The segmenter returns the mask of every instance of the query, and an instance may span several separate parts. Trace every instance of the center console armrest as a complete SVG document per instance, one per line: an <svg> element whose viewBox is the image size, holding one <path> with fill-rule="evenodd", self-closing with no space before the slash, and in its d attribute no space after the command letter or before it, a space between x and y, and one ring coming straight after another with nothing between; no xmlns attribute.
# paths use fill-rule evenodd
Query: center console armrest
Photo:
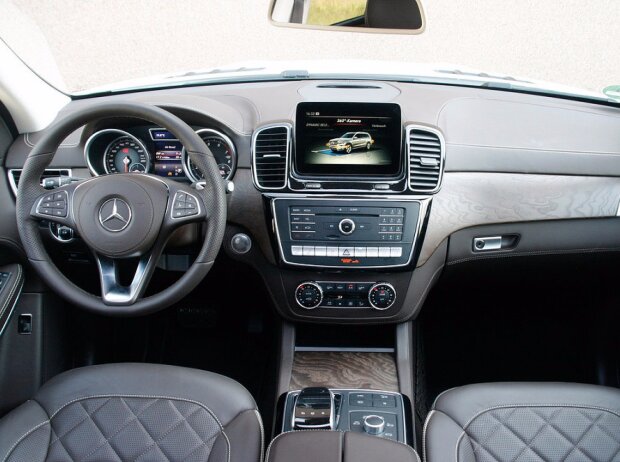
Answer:
<svg viewBox="0 0 620 462"><path fill-rule="evenodd" d="M271 443L267 451L266 462L360 462L375 462L379 460L383 462L420 462L420 458L413 448L405 444L352 432L309 430L311 431L299 431L280 434Z"/></svg>

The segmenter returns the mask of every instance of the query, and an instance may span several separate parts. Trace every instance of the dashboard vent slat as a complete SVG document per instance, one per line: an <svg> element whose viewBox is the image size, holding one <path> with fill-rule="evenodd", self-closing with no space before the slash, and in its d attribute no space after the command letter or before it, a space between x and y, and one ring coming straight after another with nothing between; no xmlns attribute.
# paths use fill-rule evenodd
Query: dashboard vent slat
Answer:
<svg viewBox="0 0 620 462"><path fill-rule="evenodd" d="M257 130L255 134L252 148L253 156L254 181L259 189L282 189L286 186L288 170L288 158L290 147L291 128L287 125L271 125Z"/></svg>
<svg viewBox="0 0 620 462"><path fill-rule="evenodd" d="M68 176L72 176L72 169L46 169L41 177L41 182L47 178L53 177ZM22 169L12 169L8 171L8 175L9 183L14 194L16 195L20 177L21 177Z"/></svg>
<svg viewBox="0 0 620 462"><path fill-rule="evenodd" d="M409 163L408 180L410 190L423 193L434 193L439 190L443 173L445 152L445 144L442 136L440 132L430 128L419 126L409 126L407 129L407 142Z"/></svg>

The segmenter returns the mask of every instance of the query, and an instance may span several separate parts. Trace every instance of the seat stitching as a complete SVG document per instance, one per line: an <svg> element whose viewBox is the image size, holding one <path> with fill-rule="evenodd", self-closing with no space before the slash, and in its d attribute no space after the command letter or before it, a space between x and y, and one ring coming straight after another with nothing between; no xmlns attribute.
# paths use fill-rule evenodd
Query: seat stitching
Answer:
<svg viewBox="0 0 620 462"><path fill-rule="evenodd" d="M559 435L571 443L573 447L564 457L565 460L573 451L578 450L582 454L587 457L591 460L594 460L591 456L586 453L580 448L578 446L583 440L589 432L603 416L601 413L600 415L593 420L586 416L590 420L590 424L588 428L580 437L576 442L573 441L567 436L557 427L550 421L549 424ZM534 410L533 412L538 415Z"/></svg>
<svg viewBox="0 0 620 462"><path fill-rule="evenodd" d="M505 404L494 406L481 410L468 420L463 427L465 429L477 418L481 415L487 412L498 409L515 408L521 408L554 407L563 408L586 409L593 409L608 412L620 418L620 413L610 409L596 406L576 404L564 404L560 403L558 404L537 403L533 404Z"/></svg>
<svg viewBox="0 0 620 462"><path fill-rule="evenodd" d="M456 442L455 449L455 462L458 462L459 458L458 456L459 452L459 447L462 440L465 434L465 433L464 429L459 436Z"/></svg>
<svg viewBox="0 0 620 462"><path fill-rule="evenodd" d="M257 418L259 424L261 436L260 455L260 457L259 462L263 462L264 460L264 442L265 444L264 437L264 429L262 419L258 410L259 409L254 409L254 412Z"/></svg>
<svg viewBox="0 0 620 462"><path fill-rule="evenodd" d="M149 404L136 415L129 407L125 401L121 399L123 403L133 415L133 417L119 428L113 434L108 437L102 434L104 437L105 441L103 442L90 452L85 458L87 459L95 453L102 447L110 443L110 439L111 440L129 425L137 420L139 421L138 415L141 415L153 406L158 401L153 399L153 402Z"/></svg>
<svg viewBox="0 0 620 462"><path fill-rule="evenodd" d="M155 440L148 430L142 423L139 419L139 417L135 414L131 408L125 401L123 397L119 398L127 407L129 412L135 416L138 423L140 423L141 427L152 441L155 442ZM166 459L168 461L170 461L170 458L168 456L158 444L157 446L160 450L162 454ZM111 443L109 446L114 450L114 448Z"/></svg>
<svg viewBox="0 0 620 462"><path fill-rule="evenodd" d="M110 398L104 402L90 413L88 411L81 402L79 403L82 409L86 412L86 416L82 419L70 429L62 434L62 436L56 435L57 438L52 442L50 444L50 448L57 443L63 438L65 437L81 425L81 424L90 419L92 419L92 416L97 412L111 400ZM50 423L52 419L53 421L54 416L50 418Z"/></svg>
<svg viewBox="0 0 620 462"><path fill-rule="evenodd" d="M16 448L24 439L37 430L41 427L50 422L49 420L44 420L46 421L41 422L34 427L29 430L18 439L11 447L4 458L3 457L2 462L6 462L8 458Z"/></svg>
<svg viewBox="0 0 620 462"><path fill-rule="evenodd" d="M159 442L163 440L168 434L184 422L188 422L186 420L200 410L200 408L193 411L185 417L179 410L173 402L170 403L182 419L168 430L156 440L154 440L154 444L158 446L162 451L164 450L160 447ZM195 430L192 426L188 423L189 428L199 440L203 441L203 445L205 442L203 439ZM152 446L152 443L144 452L134 460L137 460L149 450ZM219 432L216 432L214 436L219 435ZM198 446L199 448L202 444Z"/></svg>
<svg viewBox="0 0 620 462"><path fill-rule="evenodd" d="M517 461L522 454L527 450L534 441L542 432L546 427L545 425L542 425L540 429L536 433L529 441L524 447L512 460L512 462L513 462ZM516 430L506 424L505 424L508 429L510 429L513 434L516 434ZM547 422L544 418L537 413L533 413L540 418L545 422Z"/></svg>
<svg viewBox="0 0 620 462"><path fill-rule="evenodd" d="M529 444L517 433L513 432L512 434L520 441L527 446ZM488 413L494 420L500 424L500 427L505 426L502 421L500 421L497 417L492 414L494 413ZM500 460L496 455L492 453L479 442L480 447L490 454L497 460ZM542 461L546 460L536 451L530 447L530 450ZM517 410L515 409L508 417L510 417ZM471 435L467 435L471 437L475 442L475 438L472 438ZM489 438L485 439L485 443L487 442ZM545 418L542 419L548 424ZM496 429L494 433L498 430Z"/></svg>
<svg viewBox="0 0 620 462"><path fill-rule="evenodd" d="M186 460L199 449L204 446L209 442L216 438L220 435L220 432L217 432L209 438L205 440L198 446L185 456L183 460Z"/></svg>

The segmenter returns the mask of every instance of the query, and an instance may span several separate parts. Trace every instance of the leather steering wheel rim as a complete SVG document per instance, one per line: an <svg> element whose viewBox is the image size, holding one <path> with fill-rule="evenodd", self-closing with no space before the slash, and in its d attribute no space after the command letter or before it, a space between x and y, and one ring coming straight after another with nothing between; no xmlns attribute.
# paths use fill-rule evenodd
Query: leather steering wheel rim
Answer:
<svg viewBox="0 0 620 462"><path fill-rule="evenodd" d="M51 125L27 157L19 182L16 210L18 231L29 262L41 278L60 295L78 307L96 313L113 316L131 316L148 314L165 308L180 300L196 287L208 273L220 249L226 225L226 208L225 185L220 175L217 163L208 147L189 125L176 116L156 106L131 102L102 103L79 109ZM43 193L50 193L41 187L40 179L45 169L50 163L62 141L70 134L86 124L95 120L115 117L137 118L165 128L175 135L185 148L191 159L205 176L205 186L202 192L206 230L205 240L195 261L179 280L159 293L124 304L107 304L102 298L85 291L66 278L53 263L44 247L37 218L33 216L33 208ZM193 190L194 195L199 195L199 191Z"/></svg>

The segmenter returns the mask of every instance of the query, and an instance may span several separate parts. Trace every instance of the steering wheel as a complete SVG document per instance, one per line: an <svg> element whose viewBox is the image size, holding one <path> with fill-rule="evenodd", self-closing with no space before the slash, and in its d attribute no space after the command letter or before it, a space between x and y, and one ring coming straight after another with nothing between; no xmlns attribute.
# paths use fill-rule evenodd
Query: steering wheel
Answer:
<svg viewBox="0 0 620 462"><path fill-rule="evenodd" d="M23 247L32 266L44 281L63 297L77 306L100 314L125 316L146 314L160 310L180 300L198 285L208 273L221 246L226 222L226 207L225 186L212 153L191 127L174 115L156 106L134 103L105 103L80 109L53 124L29 154L21 174L17 194L17 224ZM204 191L198 191L185 184L150 174L136 173L103 175L50 190L42 189L40 178L52 160L61 142L74 131L89 122L107 117L128 117L141 119L167 129L181 142L193 162L203 174L206 182ZM39 225L40 220L52 221L75 229L94 255L100 277L101 297L86 292L67 279L53 263L43 245ZM206 222L206 237L196 260L180 279L163 291L148 297L142 297L168 239L177 227L193 222ZM120 283L118 267L121 260L138 257L137 269L129 286Z"/></svg>

